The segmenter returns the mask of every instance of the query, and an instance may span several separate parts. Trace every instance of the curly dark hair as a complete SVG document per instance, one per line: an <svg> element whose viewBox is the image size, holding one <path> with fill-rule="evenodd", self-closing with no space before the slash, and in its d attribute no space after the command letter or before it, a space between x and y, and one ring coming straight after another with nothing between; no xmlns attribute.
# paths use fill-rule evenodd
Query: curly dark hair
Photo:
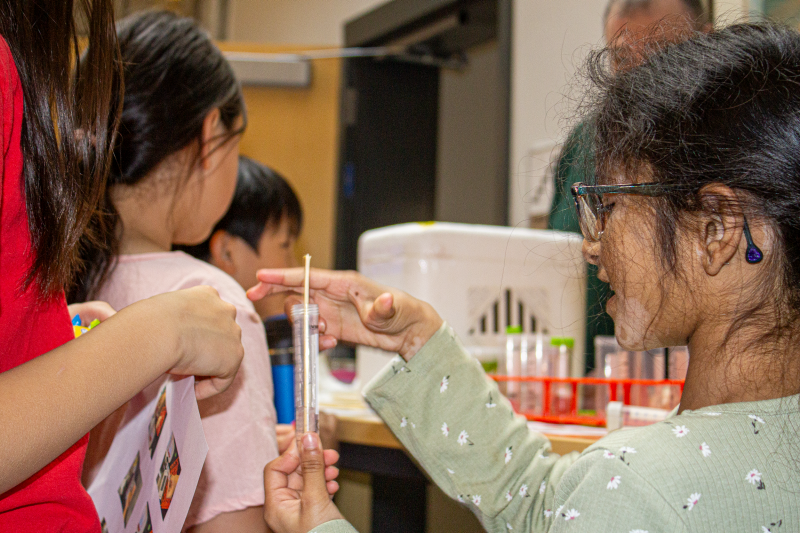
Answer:
<svg viewBox="0 0 800 533"><path fill-rule="evenodd" d="M680 276L677 237L679 229L692 223L693 215L711 210L707 195L700 192L705 185L722 183L737 193L737 206L748 220L763 224L774 239L765 258L767 268L756 286L744 288L746 305L734 322L732 328L748 323L759 325L765 333L763 339L795 336L800 311L800 33L788 27L770 22L736 24L712 33L698 33L686 42L655 45L641 66L613 71L608 66L608 51L595 52L589 62L589 76L596 90L591 114L596 152L595 170L598 182L608 182L621 171L629 181L654 181L682 187L654 200L656 245L667 275Z"/></svg>

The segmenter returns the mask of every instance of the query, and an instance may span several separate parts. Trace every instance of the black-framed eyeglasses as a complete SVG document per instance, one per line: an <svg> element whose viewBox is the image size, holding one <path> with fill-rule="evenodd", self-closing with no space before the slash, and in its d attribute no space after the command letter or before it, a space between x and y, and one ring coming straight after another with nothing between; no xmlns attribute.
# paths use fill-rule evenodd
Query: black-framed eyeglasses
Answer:
<svg viewBox="0 0 800 533"><path fill-rule="evenodd" d="M585 239L591 242L598 242L604 232L607 220L614 206L614 202L603 204L603 194L629 194L654 197L664 195L667 191L684 189L684 185L676 184L648 183L611 185L589 185L579 182L572 185L571 191L575 201L581 231ZM763 258L763 253L754 243L745 218L744 223L744 233L747 243L746 258L747 262L752 264L760 262Z"/></svg>

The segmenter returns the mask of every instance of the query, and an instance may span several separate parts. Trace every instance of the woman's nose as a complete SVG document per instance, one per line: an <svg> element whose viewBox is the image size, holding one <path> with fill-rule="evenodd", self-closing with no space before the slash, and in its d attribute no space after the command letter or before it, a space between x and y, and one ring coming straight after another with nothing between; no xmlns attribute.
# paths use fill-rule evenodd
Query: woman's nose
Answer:
<svg viewBox="0 0 800 533"><path fill-rule="evenodd" d="M599 241L595 242L591 242L584 238L582 246L582 252L585 259L589 263L595 265L599 265L600 246L601 246Z"/></svg>

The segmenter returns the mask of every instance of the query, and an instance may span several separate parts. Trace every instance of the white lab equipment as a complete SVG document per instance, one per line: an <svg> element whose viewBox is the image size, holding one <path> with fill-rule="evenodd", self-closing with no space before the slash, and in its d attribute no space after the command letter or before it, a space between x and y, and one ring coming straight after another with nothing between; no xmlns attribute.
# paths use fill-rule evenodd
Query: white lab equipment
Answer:
<svg viewBox="0 0 800 533"><path fill-rule="evenodd" d="M402 224L368 231L361 235L358 246L358 271L377 282L398 288L417 298L429 302L454 330L470 352L489 353L505 346L507 328L516 326L519 333L537 333L574 339L574 355L570 371L573 376L582 376L584 364L586 265L581 252L582 238L576 234L545 230L436 222ZM362 387L395 355L368 347L357 347L356 374Z"/></svg>

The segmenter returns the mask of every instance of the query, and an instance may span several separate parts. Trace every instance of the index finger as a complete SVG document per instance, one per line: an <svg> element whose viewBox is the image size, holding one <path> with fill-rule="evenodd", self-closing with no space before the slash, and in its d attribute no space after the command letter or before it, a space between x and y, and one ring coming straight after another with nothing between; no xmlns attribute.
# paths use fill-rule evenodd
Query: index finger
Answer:
<svg viewBox="0 0 800 533"><path fill-rule="evenodd" d="M262 269L256 272L257 279L261 282L274 286L283 288L285 290L302 288L304 285L305 275L304 268L298 267L299 268L281 269ZM333 280L343 276L346 272L315 268L310 268L310 289L327 289Z"/></svg>
<svg viewBox="0 0 800 533"><path fill-rule="evenodd" d="M248 289L246 292L247 297L252 301L260 300L261 299L268 295L284 292L298 292L297 287L286 286L269 283L259 282L258 284Z"/></svg>
<svg viewBox="0 0 800 533"><path fill-rule="evenodd" d="M116 310L109 304L103 301L90 301L69 305L68 309L72 318L75 314L80 315L83 323L88 324L96 319L102 322L108 318L116 314Z"/></svg>
<svg viewBox="0 0 800 533"><path fill-rule="evenodd" d="M264 269L258 270L256 274L259 284L247 290L247 294L248 298L254 301L262 298L268 295L283 292L301 292L304 286L305 274L304 268L297 268L287 269ZM325 288L328 284L328 280L324 270L314 269L312 268L310 272L310 289L317 289Z"/></svg>

